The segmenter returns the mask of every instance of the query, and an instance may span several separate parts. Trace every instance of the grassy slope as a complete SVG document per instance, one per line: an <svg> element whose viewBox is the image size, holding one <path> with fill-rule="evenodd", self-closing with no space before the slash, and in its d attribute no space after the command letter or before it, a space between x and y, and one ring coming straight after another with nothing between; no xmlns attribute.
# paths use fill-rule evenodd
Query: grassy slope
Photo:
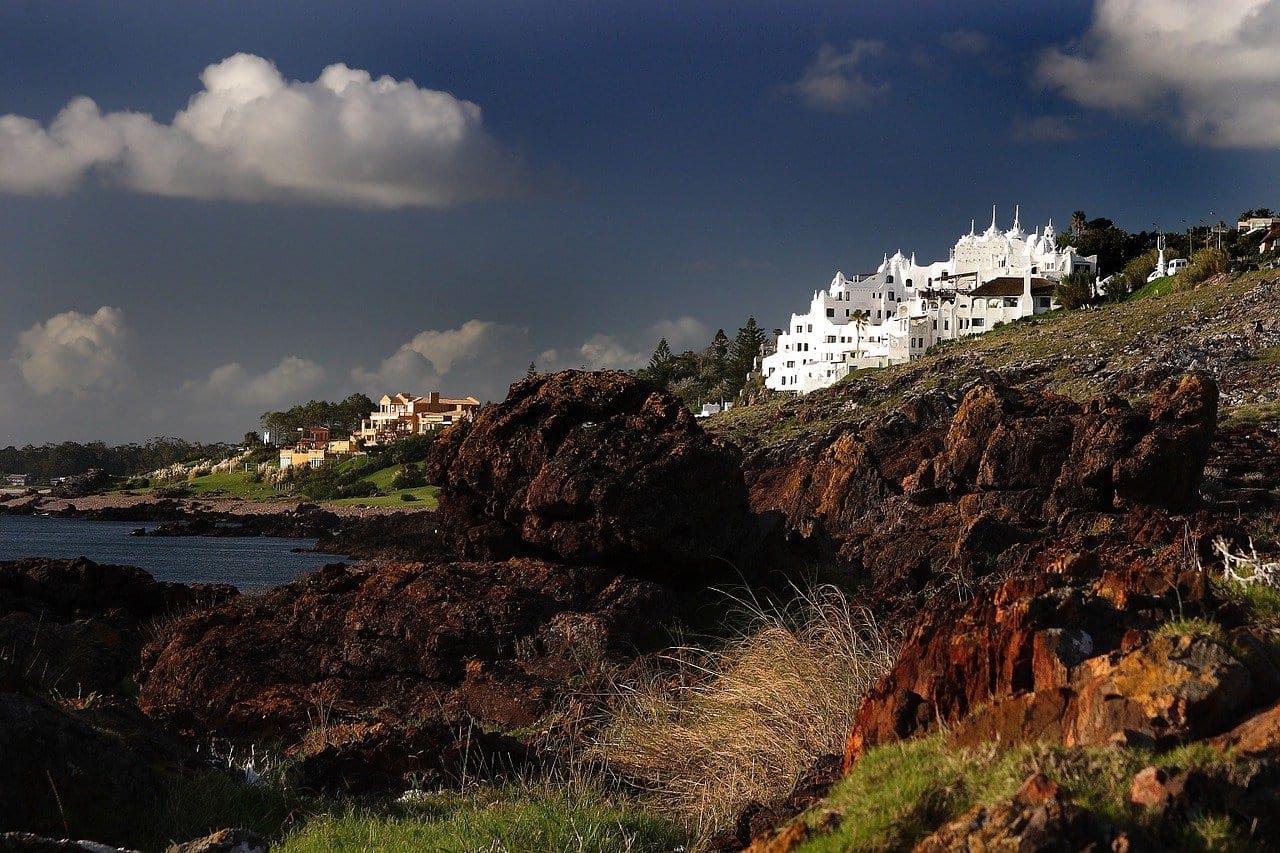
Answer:
<svg viewBox="0 0 1280 853"><path fill-rule="evenodd" d="M183 485L196 496L224 495L258 502L281 501L295 501L303 496L292 492L276 492L273 486L252 480L250 474L242 472L208 474L188 481L158 484L160 486ZM412 489L392 490L391 483L400 466L394 465L372 471L359 479L372 483L386 494L372 497L352 498L320 502L340 506L395 506L410 510L433 510L437 508L439 487L429 485ZM157 487L130 490L132 494L147 494Z"/></svg>
<svg viewBox="0 0 1280 853"><path fill-rule="evenodd" d="M777 394L756 405L734 409L706 420L707 429L733 440L748 449L784 440L817 437L837 425L897 406L906 393L960 386L982 370L999 370L1037 364L1036 386L1083 401L1109 390L1106 377L1077 370L1080 362L1090 358L1105 359L1106 371L1126 370L1152 363L1148 345L1154 341L1165 347L1170 330L1184 331L1198 339L1242 332L1238 313L1231 310L1262 281L1275 279L1275 272L1250 272L1229 280L1160 296L1152 294L1088 311L1058 311L1002 326L979 336L940 345L917 362L857 372L834 387L800 397ZM1270 311L1280 312L1280 304L1257 307L1257 317L1266 320ZM1223 406L1228 417L1233 414L1230 406Z"/></svg>

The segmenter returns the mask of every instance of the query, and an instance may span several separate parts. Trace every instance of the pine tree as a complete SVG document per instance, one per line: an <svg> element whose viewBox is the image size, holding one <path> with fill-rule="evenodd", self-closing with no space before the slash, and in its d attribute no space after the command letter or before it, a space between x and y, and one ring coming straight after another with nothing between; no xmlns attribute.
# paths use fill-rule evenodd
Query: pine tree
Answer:
<svg viewBox="0 0 1280 853"><path fill-rule="evenodd" d="M731 383L735 391L742 388L748 376L754 368L755 359L759 356L765 340L765 333L757 324L753 316L748 318L745 326L739 329L731 347L730 363L732 372Z"/></svg>
<svg viewBox="0 0 1280 853"><path fill-rule="evenodd" d="M673 355L667 341L664 336L659 342L652 355L647 368L643 371L643 375L655 384L665 387L669 381Z"/></svg>
<svg viewBox="0 0 1280 853"><path fill-rule="evenodd" d="M713 339L711 347L714 366L714 384L718 386L724 382L728 375L730 342L723 329L718 329Z"/></svg>
<svg viewBox="0 0 1280 853"><path fill-rule="evenodd" d="M538 373L535 362L530 362L525 374L525 379L536 377Z"/></svg>

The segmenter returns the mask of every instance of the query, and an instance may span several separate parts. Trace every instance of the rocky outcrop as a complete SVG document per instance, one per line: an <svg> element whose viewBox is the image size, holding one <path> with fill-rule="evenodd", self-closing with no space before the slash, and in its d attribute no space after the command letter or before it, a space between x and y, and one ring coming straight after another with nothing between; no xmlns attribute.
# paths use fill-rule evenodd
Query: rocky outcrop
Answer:
<svg viewBox="0 0 1280 853"><path fill-rule="evenodd" d="M1086 746L1118 743L1157 747L1199 739L1227 730L1249 709L1276 699L1276 686L1251 674L1275 664L1256 656L1251 667L1216 639L1154 630L1185 613L1213 613L1219 605L1175 535L1142 511L1134 510L1114 532L1104 548L1074 550L1097 533L1053 546L1019 546L1024 570L1008 580L978 588L972 598L921 610L892 669L864 698L849 737L845 764L852 764L867 747L928 731L940 720L950 725L951 740L959 744L1040 741ZM1169 543L1152 554L1152 538Z"/></svg>
<svg viewBox="0 0 1280 853"><path fill-rule="evenodd" d="M199 607L224 601L238 594L232 585L187 585L157 581L137 567L104 565L82 558L72 560L28 558L0 563L0 648L9 652L9 663L45 688L71 695L115 692L137 672L142 646L155 625Z"/></svg>
<svg viewBox="0 0 1280 853"><path fill-rule="evenodd" d="M43 700L22 694L0 692L0 787L0 828L52 835L90 836L109 843L128 843L154 817L161 797L161 778L149 761L119 738L108 735Z"/></svg>
<svg viewBox="0 0 1280 853"><path fill-rule="evenodd" d="M681 400L623 372L565 372L527 379L512 386L506 401L482 411L473 423L450 428L435 445L426 475L441 487L438 523L458 554L489 560L524 555L573 563L614 566L645 577L678 579L690 572L721 573L727 563L747 553L745 539L752 531L737 448L706 435Z"/></svg>
<svg viewBox="0 0 1280 853"><path fill-rule="evenodd" d="M1052 853L1075 850L1130 850L1126 837L1105 825L1087 810L1072 802L1058 784L1042 774L1035 774L1028 778L1010 799L992 806L977 806L914 845L914 853L944 853L948 851L1004 850L1025 853Z"/></svg>
<svg viewBox="0 0 1280 853"><path fill-rule="evenodd" d="M908 398L897 410L850 427L838 427L826 441L798 456L784 444L757 451L746 462L752 505L757 512L780 511L795 535L828 541L839 560L872 576L879 600L922 587L940 574L990 572L1012 545L1073 525L1073 514L1122 512L1131 507L1182 509L1193 506L1215 427L1217 391L1212 381L1194 374L1166 381L1146 402L1134 406L1114 396L1081 405L1064 397L1009 388L992 377L971 387L959 402L942 391Z"/></svg>
<svg viewBox="0 0 1280 853"><path fill-rule="evenodd" d="M602 569L519 558L506 561L361 566L331 565L298 582L224 604L172 624L144 650L145 677L139 702L147 713L180 730L257 738L300 738L308 730L334 720L367 717L379 708L393 719L453 720L465 715L504 726L527 726L548 710L571 673L587 662L617 651L663 643L662 625L674 616L677 602L660 586Z"/></svg>

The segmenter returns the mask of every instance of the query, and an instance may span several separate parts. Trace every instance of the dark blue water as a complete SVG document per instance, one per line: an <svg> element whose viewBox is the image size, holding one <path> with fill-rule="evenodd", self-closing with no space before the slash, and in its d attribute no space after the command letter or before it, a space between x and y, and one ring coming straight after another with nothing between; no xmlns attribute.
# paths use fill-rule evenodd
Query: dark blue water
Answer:
<svg viewBox="0 0 1280 853"><path fill-rule="evenodd" d="M303 572L334 561L334 557L325 554L291 553L291 548L312 548L315 540L259 537L130 537L130 532L140 527L153 528L154 524L26 516L0 516L0 561L29 556L52 557L87 557L95 562L139 566L158 579L187 583L202 582L230 583L242 589L254 589L287 583Z"/></svg>

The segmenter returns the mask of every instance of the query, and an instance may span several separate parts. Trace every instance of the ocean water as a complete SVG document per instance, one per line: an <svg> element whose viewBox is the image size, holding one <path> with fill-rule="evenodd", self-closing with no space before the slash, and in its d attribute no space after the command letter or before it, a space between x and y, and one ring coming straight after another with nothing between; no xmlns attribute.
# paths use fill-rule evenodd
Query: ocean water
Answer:
<svg viewBox="0 0 1280 853"><path fill-rule="evenodd" d="M265 537L135 537L128 535L139 527L150 529L156 524L28 516L0 516L0 561L30 556L49 557L87 557L95 562L139 566L158 579L185 583L212 582L233 584L244 591L288 583L301 573L340 559L330 554L293 553L291 549L312 547L315 540Z"/></svg>

